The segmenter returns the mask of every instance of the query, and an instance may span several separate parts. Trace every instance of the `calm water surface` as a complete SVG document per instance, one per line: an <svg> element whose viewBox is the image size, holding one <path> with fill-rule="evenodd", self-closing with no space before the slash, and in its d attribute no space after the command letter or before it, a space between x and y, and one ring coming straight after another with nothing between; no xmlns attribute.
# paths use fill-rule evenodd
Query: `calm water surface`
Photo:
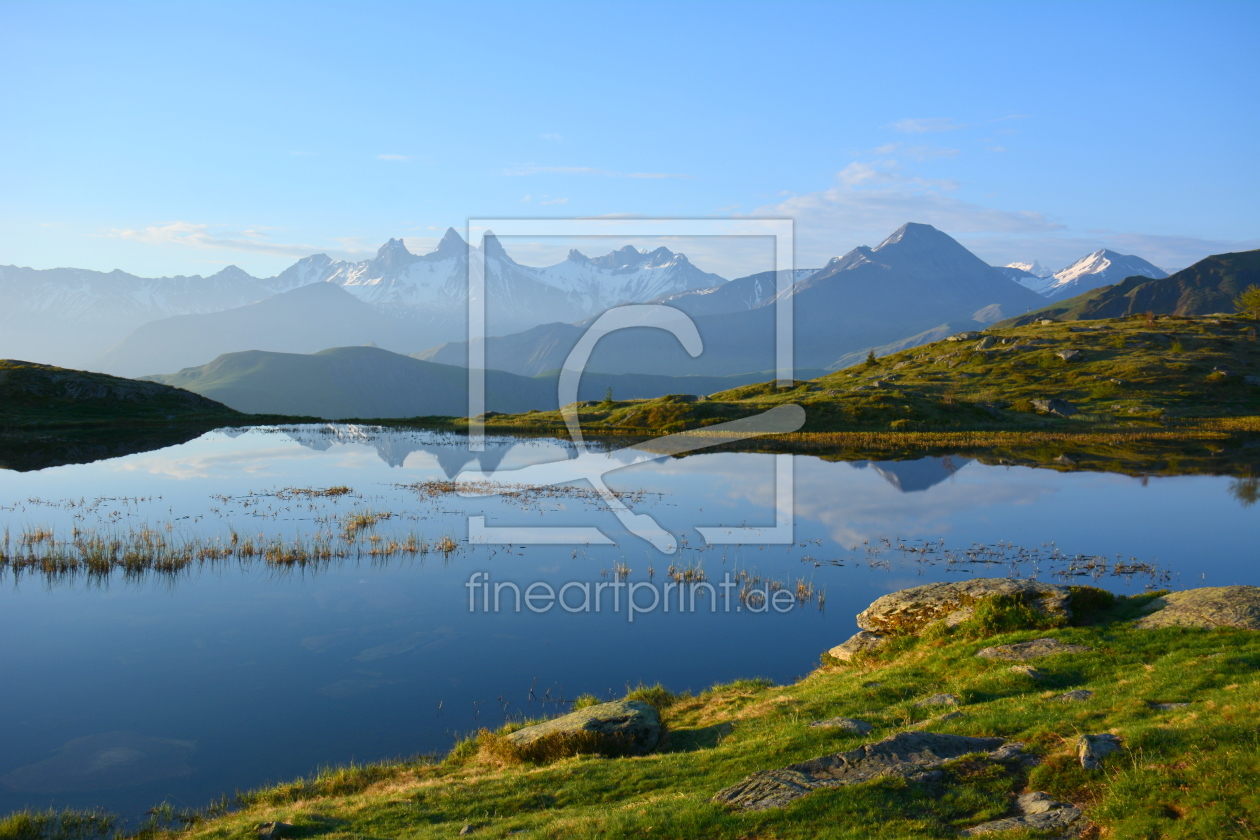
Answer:
<svg viewBox="0 0 1260 840"><path fill-rule="evenodd" d="M64 539L73 527L121 534L147 526L176 537L311 537L362 511L393 514L363 536L457 538L460 550L377 561L367 555L286 573L261 562L204 566L175 575L98 581L5 575L0 591L0 811L24 807L101 806L131 817L163 801L197 807L222 794L311 773L321 766L444 751L462 734L515 717L561 711L580 692L617 697L630 685L661 682L679 692L751 675L790 682L815 667L820 653L854 632L854 614L885 592L935 580L1014 574L1063 581L1054 551L1157 564L1168 577L1108 576L1099 583L1116 591L1260 583L1256 568L1260 507L1240 503L1226 477L1153 478L988 466L962 458L873 463L794 458L795 531L792 545L705 546L695 527L774 524L774 455L712 454L633 465L609 474L608 482L685 543L670 557L629 533L597 500L574 495L537 499L427 495L406 486L452 477L465 467L507 470L567 457L560 442L497 439L475 457L458 437L335 426L289 430L217 431L180 446L101 462L0 475L0 514L14 544L23 532L47 527ZM470 611L467 582L478 571L495 582L608 583L625 566L629 581L663 584L669 565L702 566L711 582L739 571L795 586L802 579L826 596L781 612L740 609L657 610L628 619L627 611L563 612ZM617 542L611 546L467 546L467 515L483 515L490 526L595 525ZM943 540L946 551L1006 543L1026 558L1018 566L923 562L893 548L899 540L910 547ZM346 496L313 499L276 491L338 485L353 488Z"/></svg>

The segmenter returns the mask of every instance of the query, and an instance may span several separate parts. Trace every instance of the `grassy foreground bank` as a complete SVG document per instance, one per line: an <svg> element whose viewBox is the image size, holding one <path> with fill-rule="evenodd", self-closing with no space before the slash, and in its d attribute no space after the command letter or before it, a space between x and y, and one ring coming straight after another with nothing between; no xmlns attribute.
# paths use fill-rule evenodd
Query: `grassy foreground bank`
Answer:
<svg viewBox="0 0 1260 840"><path fill-rule="evenodd" d="M1260 735L1254 723L1260 713L1260 633L1245 630L1135 629L1130 621L1149 597L1141 595L1086 616L1080 625L1003 631L1002 615L977 609L977 618L950 630L902 640L884 654L852 664L827 663L794 685L776 686L755 679L715 687L697 696L675 696L657 687L634 693L661 709L668 737L655 754L637 757L572 756L546 765L515 763L504 755L499 734L484 732L458 746L447 758L341 769L242 796L240 811L146 833L173 838L253 838L260 822L291 822L294 837L341 839L454 837L467 825L479 837L931 838L956 836L960 829L1005 815L1014 794L1035 789L1083 807L1093 826L1085 836L1137 838L1254 837L1260 830ZM963 758L947 765L944 780L930 785L889 778L811 794L781 809L737 814L709 801L715 793L752 773L856 747L917 726L936 732L1000 737L1025 743L1041 764L1023 773L996 772L992 765ZM1010 669L1013 663L976 658L977 649L1049 636L1094 650L1036 660L1037 679ZM1098 770L1086 771L1077 762L1073 743L1082 733L1118 733L1125 745ZM874 723L869 735L807 725L837 715ZM3 840L32 840L30 816L0 822ZM960 696L957 708L917 707L914 702L942 691ZM1073 702L1056 698L1077 688L1095 692L1089 700Z"/></svg>

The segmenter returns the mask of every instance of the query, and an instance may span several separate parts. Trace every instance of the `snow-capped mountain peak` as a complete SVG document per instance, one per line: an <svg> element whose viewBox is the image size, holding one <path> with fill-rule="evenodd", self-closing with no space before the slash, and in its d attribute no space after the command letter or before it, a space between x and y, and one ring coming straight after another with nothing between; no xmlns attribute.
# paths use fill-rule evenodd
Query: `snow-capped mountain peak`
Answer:
<svg viewBox="0 0 1260 840"><path fill-rule="evenodd" d="M1009 263L1004 267L1012 268L1043 278L1052 275L1053 271L1040 264L1035 258L1032 262L1015 262Z"/></svg>
<svg viewBox="0 0 1260 840"><path fill-rule="evenodd" d="M1116 283L1130 276L1145 276L1158 279L1168 276L1162 269L1137 256L1122 254L1103 248L1089 254L1066 267L1046 277L1016 277L1018 282L1052 300L1061 300L1104 286ZM1019 268L1017 264L1009 268Z"/></svg>
<svg viewBox="0 0 1260 840"><path fill-rule="evenodd" d="M424 256L431 259L435 258L442 259L458 257L467 254L467 243L454 228L449 227L433 252Z"/></svg>

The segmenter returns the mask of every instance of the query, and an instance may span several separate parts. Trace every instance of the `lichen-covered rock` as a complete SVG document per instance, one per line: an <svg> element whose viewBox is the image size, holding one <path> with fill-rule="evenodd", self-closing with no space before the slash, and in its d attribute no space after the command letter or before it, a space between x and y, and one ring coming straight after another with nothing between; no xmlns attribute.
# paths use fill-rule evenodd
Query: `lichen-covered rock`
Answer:
<svg viewBox="0 0 1260 840"><path fill-rule="evenodd" d="M869 733L873 727L871 723L857 719L842 717L837 717L829 719L811 722L809 727L835 729L863 734Z"/></svg>
<svg viewBox="0 0 1260 840"><path fill-rule="evenodd" d="M657 746L661 735L661 722L657 710L649 704L639 701L620 700L591 706L545 722L520 729L505 736L507 742L528 757L530 753L563 752L567 744L582 752L596 752L607 755L642 754L649 752Z"/></svg>
<svg viewBox="0 0 1260 840"><path fill-rule="evenodd" d="M1260 631L1260 586L1226 586L1194 589L1171 593L1154 600L1147 607L1153 612L1137 622L1136 626L1145 629L1174 626L1207 628L1228 627Z"/></svg>
<svg viewBox="0 0 1260 840"><path fill-rule="evenodd" d="M1053 638L1042 638L1025 642L984 648L976 653L977 657L990 659L1024 661L1057 654L1090 652L1092 648L1083 645L1065 644Z"/></svg>
<svg viewBox="0 0 1260 840"><path fill-rule="evenodd" d="M879 598L856 617L858 626L868 632L884 635L915 635L928 625L941 620L951 626L966 620L973 614L975 604L983 598L1000 595L1024 598L1033 608L1048 616L1071 618L1069 587L1043 583L1002 578L983 578L963 581L929 584L892 593Z"/></svg>
<svg viewBox="0 0 1260 840"><path fill-rule="evenodd" d="M1101 767L1101 760L1108 755L1119 750L1122 744L1120 738L1112 733L1082 735L1076 742L1077 752L1081 766L1086 769L1097 769Z"/></svg>
<svg viewBox="0 0 1260 840"><path fill-rule="evenodd" d="M845 661L851 661L859 655L873 651L884 641L884 636L867 631L860 631L841 644L828 650L828 655L838 660Z"/></svg>
<svg viewBox="0 0 1260 840"><path fill-rule="evenodd" d="M961 835L968 837L1021 829L1026 830L1045 831L1066 829L1079 821L1082 816L1082 811L1073 805L1055 800L1044 792L1036 791L1024 794L1017 798L1015 805L1018 815L985 823L962 830Z"/></svg>
<svg viewBox="0 0 1260 840"><path fill-rule="evenodd" d="M939 706L954 706L959 705L960 699L957 695L946 693L937 693L913 703L914 707Z"/></svg>
<svg viewBox="0 0 1260 840"><path fill-rule="evenodd" d="M762 810L781 807L816 790L846 786L888 776L919 780L927 779L934 770L946 762L973 753L985 753L991 761L1010 761L1023 759L1022 744L1005 742L997 737L975 737L925 732L903 732L850 751L824 756L780 769L754 773L739 783L716 793L713 801L741 810Z"/></svg>

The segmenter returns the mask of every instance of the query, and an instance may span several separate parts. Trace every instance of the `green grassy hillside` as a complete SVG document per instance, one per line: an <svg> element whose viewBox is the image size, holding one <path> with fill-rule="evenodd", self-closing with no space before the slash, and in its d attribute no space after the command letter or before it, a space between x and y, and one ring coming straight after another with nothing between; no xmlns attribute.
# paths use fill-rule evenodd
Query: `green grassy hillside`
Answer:
<svg viewBox="0 0 1260 840"><path fill-rule="evenodd" d="M365 418L405 418L466 415L468 375L465 367L425 361L373 347L359 346L334 348L311 354L252 351L224 354L208 364L145 379L187 389L246 412L317 416L328 419ZM680 391L703 393L755 381L762 375L753 373L740 376L669 376L630 374L611 375L594 372L583 375L579 394L585 399L604 396L609 388L622 398L655 396ZM557 401L557 372L528 377L491 369L486 372L486 410L509 413L556 407Z"/></svg>
<svg viewBox="0 0 1260 840"><path fill-rule="evenodd" d="M16 360L0 360L0 425L12 428L36 426L42 427L157 422L229 422L242 420L242 415L217 402L194 393L162 384L140 381Z"/></svg>
<svg viewBox="0 0 1260 840"><path fill-rule="evenodd" d="M1260 284L1260 250L1211 256L1166 278L1158 279L1136 276L1032 311L1024 315L998 323L999 327L1028 324L1043 319L1067 321L1123 317L1150 312L1157 314L1191 316L1233 312L1235 300L1248 285Z"/></svg>
<svg viewBox="0 0 1260 840"><path fill-rule="evenodd" d="M652 400L583 403L579 408L583 428L592 432L656 434L700 427L759 413L777 404L797 403L806 409L805 431L889 430L918 431L1072 428L1111 426L1129 428L1187 418L1253 417L1260 414L1260 386L1247 379L1260 377L1260 348L1253 323L1239 318L1164 318L1149 323L1141 318L989 329L960 341L947 340L910 349L784 389L767 382L715 393L700 401L671 396ZM559 412L492 418L494 428L564 428ZM1065 418L1038 408L1037 400L1066 400L1077 413Z"/></svg>
<svg viewBox="0 0 1260 840"><path fill-rule="evenodd" d="M247 840L261 823L285 822L292 836L341 840L357 838L445 838L467 833L479 837L850 838L854 840L957 837L960 830L1005 816L1022 791L1041 791L1083 809L1085 837L1206 838L1253 836L1260 819L1260 795L1252 782L1260 772L1260 742L1253 722L1260 711L1260 633L1235 629L1136 629L1131 622L1151 595L1119 600L1074 626L1011 630L976 619L852 664L827 664L793 686L752 679L714 687L697 696L673 694L659 687L641 689L628 696L658 706L668 735L653 755L613 758L582 754L548 763L524 763L494 748L503 735L482 731L445 757L339 769L240 796L238 812L212 816L157 809L150 837ZM753 773L856 748L900 732L916 731L994 737L1022 744L1032 762L1001 765L975 755L956 759L926 779L886 778L810 794L782 808L738 813L712 801L713 795ZM1032 671L1014 669L1011 662L976 657L980 648L1049 637L1090 650L1035 660ZM1084 770L1077 758L1075 742L1084 733L1115 733L1122 746L1097 769ZM23 814L0 823L0 837L35 837L41 815ZM838 715L871 723L870 734L809 725ZM958 706L932 708L919 702L942 691L956 696Z"/></svg>

